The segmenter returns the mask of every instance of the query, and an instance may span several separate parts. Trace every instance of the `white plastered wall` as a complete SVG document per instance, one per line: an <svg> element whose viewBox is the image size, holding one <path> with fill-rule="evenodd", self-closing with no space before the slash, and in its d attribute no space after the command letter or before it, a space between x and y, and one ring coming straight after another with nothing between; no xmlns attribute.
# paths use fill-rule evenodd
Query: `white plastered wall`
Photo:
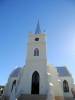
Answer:
<svg viewBox="0 0 75 100"><path fill-rule="evenodd" d="M58 76L58 74L56 68L52 65L48 65L48 73L50 73L50 76L49 74L50 80L49 78L51 84L52 82L53 85L53 89L55 97L56 96L63 96L63 92L61 86L61 82Z"/></svg>
<svg viewBox="0 0 75 100"><path fill-rule="evenodd" d="M40 90L39 88L39 94L47 94L47 90L48 92L47 88L48 90L47 86L46 82L47 84L47 77L45 76L47 76L45 72L41 72L43 71L40 66L39 70L36 66L36 69L34 65L34 68L31 64L31 68L29 67L23 68L23 73L21 78L20 83L18 87L18 95L23 94L21 93L26 94L31 94L31 89L32 79L32 75L34 71L37 71L39 73L40 77L40 88L39 86Z"/></svg>

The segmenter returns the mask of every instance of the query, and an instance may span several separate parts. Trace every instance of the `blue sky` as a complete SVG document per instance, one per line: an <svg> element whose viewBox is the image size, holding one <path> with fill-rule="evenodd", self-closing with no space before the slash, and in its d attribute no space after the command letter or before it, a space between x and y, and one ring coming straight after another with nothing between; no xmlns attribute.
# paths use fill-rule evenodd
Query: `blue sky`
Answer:
<svg viewBox="0 0 75 100"><path fill-rule="evenodd" d="M27 48L28 34L29 32L33 32L34 33L37 21L39 18L41 29L41 31L43 32L45 31L46 36L47 34L47 56L48 62L49 64L53 64L56 66L61 66L66 65L70 72L71 72L74 79L75 81L75 0L0 0L0 84L5 84L7 81L9 75L16 66L21 66L25 64L26 54Z"/></svg>

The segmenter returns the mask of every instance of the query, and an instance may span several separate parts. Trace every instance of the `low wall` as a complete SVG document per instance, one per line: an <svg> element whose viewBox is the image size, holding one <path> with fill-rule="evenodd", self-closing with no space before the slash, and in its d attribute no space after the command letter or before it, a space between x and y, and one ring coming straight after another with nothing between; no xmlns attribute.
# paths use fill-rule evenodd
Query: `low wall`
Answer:
<svg viewBox="0 0 75 100"><path fill-rule="evenodd" d="M64 97L62 96L55 96L55 100L64 100Z"/></svg>
<svg viewBox="0 0 75 100"><path fill-rule="evenodd" d="M3 95L0 100L9 100L9 98L10 97L6 96Z"/></svg>

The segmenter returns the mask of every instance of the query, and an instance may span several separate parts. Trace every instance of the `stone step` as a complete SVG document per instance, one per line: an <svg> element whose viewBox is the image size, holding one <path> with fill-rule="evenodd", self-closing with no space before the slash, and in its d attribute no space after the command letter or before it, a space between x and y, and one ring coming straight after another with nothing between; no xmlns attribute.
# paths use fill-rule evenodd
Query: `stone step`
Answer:
<svg viewBox="0 0 75 100"><path fill-rule="evenodd" d="M23 95L19 96L19 98L16 99L18 100L47 100L47 96L45 95L26 95L22 94ZM9 97L5 96L3 96L2 99L0 97L0 100L5 100L9 100ZM69 97L65 97L64 100L75 100L75 98ZM62 100L64 99L57 97L59 98L55 98L55 100ZM50 98L49 100L51 100ZM53 100L54 100L54 99L53 98Z"/></svg>
<svg viewBox="0 0 75 100"><path fill-rule="evenodd" d="M46 100L47 98L47 96L45 95L22 95L17 99L20 100Z"/></svg>
<svg viewBox="0 0 75 100"><path fill-rule="evenodd" d="M71 97L65 97L64 100L75 100L75 98Z"/></svg>

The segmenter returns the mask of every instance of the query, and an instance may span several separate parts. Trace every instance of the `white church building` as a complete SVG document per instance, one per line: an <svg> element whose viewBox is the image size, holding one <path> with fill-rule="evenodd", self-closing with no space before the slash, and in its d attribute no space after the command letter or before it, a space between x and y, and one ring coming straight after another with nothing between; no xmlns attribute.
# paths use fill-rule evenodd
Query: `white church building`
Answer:
<svg viewBox="0 0 75 100"><path fill-rule="evenodd" d="M41 99L37 99L40 100L70 100L65 98L72 98L73 96L72 92L73 84L73 80L72 76L68 70L66 66L55 67L55 66L48 64L47 63L46 46L46 34L45 34L41 32L39 23L38 21L35 33L29 33L27 48L26 64L22 67L19 67L14 70L10 75L8 79L8 81L5 87L4 94L5 97L6 95L9 99L10 100L27 100L23 98L26 96L31 96L31 98L35 96L35 97L39 98L41 95ZM35 100L34 98L33 100Z"/></svg>

